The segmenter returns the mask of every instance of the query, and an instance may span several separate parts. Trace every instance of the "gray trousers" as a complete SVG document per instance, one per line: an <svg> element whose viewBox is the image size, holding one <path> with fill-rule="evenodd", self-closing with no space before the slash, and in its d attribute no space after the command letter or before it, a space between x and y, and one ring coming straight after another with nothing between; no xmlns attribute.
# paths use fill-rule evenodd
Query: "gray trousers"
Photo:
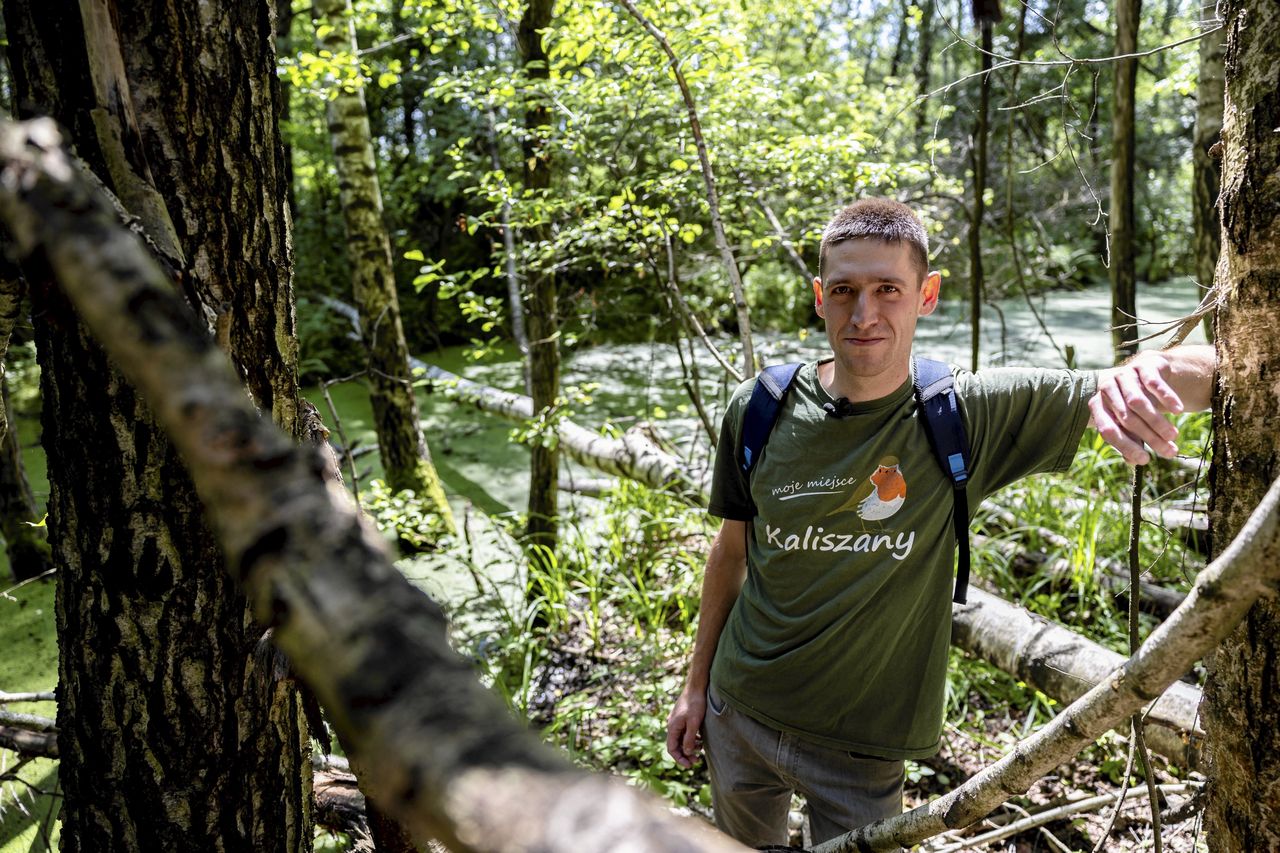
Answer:
<svg viewBox="0 0 1280 853"><path fill-rule="evenodd" d="M806 801L813 844L817 844L873 821L901 814L904 761L880 759L822 746L772 728L732 708L711 687L703 727L704 748L709 766L715 822L720 830L749 846L786 845L788 838L787 818L793 791L802 794Z"/></svg>

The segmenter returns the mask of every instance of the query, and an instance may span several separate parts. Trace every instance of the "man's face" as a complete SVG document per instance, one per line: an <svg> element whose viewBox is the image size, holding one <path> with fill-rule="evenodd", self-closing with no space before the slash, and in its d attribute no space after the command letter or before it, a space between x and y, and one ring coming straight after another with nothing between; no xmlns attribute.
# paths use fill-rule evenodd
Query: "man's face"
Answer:
<svg viewBox="0 0 1280 853"><path fill-rule="evenodd" d="M932 313L937 304L940 276L932 272L922 279L908 243L853 238L830 246L824 264L825 279L814 279L816 310L825 323L828 340L835 357L837 374L869 391L891 393L909 374L910 355L918 317Z"/></svg>

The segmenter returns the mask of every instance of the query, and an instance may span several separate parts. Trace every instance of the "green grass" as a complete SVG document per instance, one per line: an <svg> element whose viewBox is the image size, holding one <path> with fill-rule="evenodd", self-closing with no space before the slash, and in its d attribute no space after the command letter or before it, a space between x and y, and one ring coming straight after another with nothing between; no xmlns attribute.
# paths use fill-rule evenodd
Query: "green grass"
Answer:
<svg viewBox="0 0 1280 853"><path fill-rule="evenodd" d="M0 690L11 693L48 691L55 687L57 675L57 650L53 615L54 581L41 580L27 583L0 596L0 641L6 653L0 657ZM0 774L5 780L0 787L0 853L14 853L46 849L45 842L56 834L56 823L49 818L50 808L56 808L58 799L40 793L56 791L56 761L39 759L21 766L13 753L0 749ZM6 704L5 710L54 718L57 710L53 702Z"/></svg>

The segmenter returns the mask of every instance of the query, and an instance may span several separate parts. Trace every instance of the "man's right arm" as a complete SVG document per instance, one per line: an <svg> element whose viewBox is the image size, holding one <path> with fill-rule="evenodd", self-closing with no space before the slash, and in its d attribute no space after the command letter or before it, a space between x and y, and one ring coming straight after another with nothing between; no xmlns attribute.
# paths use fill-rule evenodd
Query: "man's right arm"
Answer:
<svg viewBox="0 0 1280 853"><path fill-rule="evenodd" d="M667 751L680 766L688 768L696 761L701 747L700 730L706 710L706 695L712 662L722 631L743 584L746 574L746 529L747 521L724 520L711 545L703 581L699 619L689 671L684 688L669 717L667 727Z"/></svg>

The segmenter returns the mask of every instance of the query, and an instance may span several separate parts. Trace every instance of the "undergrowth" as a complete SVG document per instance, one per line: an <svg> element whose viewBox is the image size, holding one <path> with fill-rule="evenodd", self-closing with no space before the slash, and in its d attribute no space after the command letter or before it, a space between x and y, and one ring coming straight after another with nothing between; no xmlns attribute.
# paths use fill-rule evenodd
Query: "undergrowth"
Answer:
<svg viewBox="0 0 1280 853"><path fill-rule="evenodd" d="M528 561L523 605L505 608L506 618L478 636L457 638L480 664L485 678L509 703L582 766L616 772L682 806L703 809L710 801L704 768L681 770L665 754L665 720L682 684L695 628L702 567L715 522L703 512L635 483L622 481L592 511L562 522L559 554ZM1007 558L992 548L975 550L974 569L979 583L1122 654L1128 654L1125 590L1105 587L1094 564L1102 558L1125 564L1129 531L1128 507L1131 469L1091 431L1067 474L1027 479L993 502L1016 507L1016 524L997 523L992 513L981 513L973 529L1070 563L1069 577L1016 571ZM953 648L951 655L944 757L908 765L909 799L920 801L948 789L1053 718L1063 705L1035 688ZM1145 522L1141 529L1141 562L1147 578L1184 591L1205 559L1170 530ZM1193 461L1174 462L1154 461L1144 487L1144 503L1189 497L1196 473ZM1124 737L1108 736L1081 756L1089 777L1117 782L1124 769ZM1182 453L1194 458L1207 444L1208 416L1180 418ZM1143 636L1157 623L1143 614Z"/></svg>

